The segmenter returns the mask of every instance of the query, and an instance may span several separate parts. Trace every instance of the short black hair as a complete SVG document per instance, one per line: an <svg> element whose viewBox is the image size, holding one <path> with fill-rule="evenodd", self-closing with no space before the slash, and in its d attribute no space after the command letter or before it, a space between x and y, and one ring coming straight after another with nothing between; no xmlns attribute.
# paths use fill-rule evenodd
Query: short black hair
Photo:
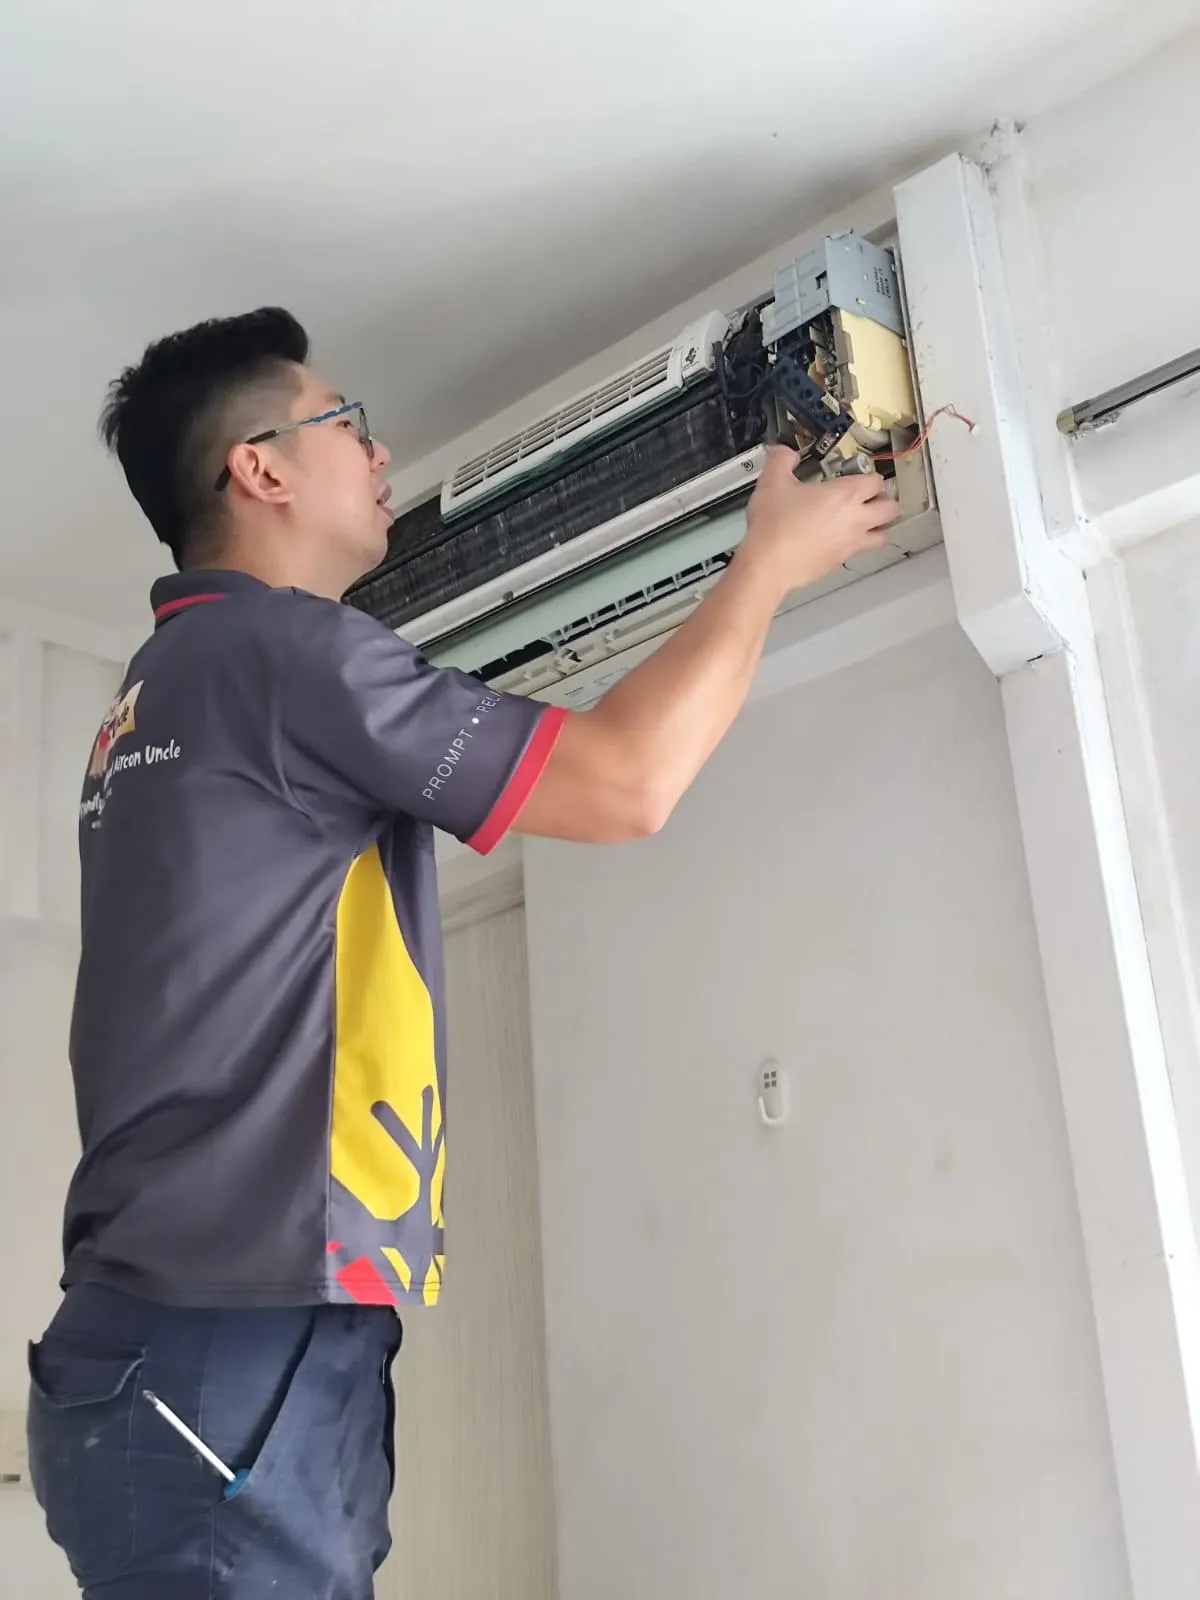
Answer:
<svg viewBox="0 0 1200 1600"><path fill-rule="evenodd" d="M267 307L239 316L209 320L150 344L138 365L128 368L110 384L99 427L102 440L119 459L130 489L160 539L170 549L180 569L212 551L219 537L226 499L213 488L231 444L282 419L299 383L296 367L308 362L309 335L293 315L281 308Z"/></svg>

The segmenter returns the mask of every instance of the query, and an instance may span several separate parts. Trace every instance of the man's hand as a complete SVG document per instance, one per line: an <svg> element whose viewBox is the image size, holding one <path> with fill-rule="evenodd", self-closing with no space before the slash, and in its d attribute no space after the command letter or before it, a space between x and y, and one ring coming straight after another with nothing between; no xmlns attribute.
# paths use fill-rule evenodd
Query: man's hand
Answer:
<svg viewBox="0 0 1200 1600"><path fill-rule="evenodd" d="M514 826L522 833L587 842L618 842L658 831L744 703L774 615L787 592L822 578L859 553L883 548L898 511L875 474L850 476L817 485L799 482L793 475L799 457L785 448L770 453L748 508L746 534L722 580L670 639L614 686L594 708L569 718L544 772Z"/></svg>
<svg viewBox="0 0 1200 1600"><path fill-rule="evenodd" d="M899 514L899 506L887 496L883 479L877 473L853 474L817 484L800 481L794 476L800 457L789 449L777 445L769 453L747 511L747 531L738 554L739 561L760 563L776 576L782 595L823 578L857 554L883 549L888 541L887 529Z"/></svg>

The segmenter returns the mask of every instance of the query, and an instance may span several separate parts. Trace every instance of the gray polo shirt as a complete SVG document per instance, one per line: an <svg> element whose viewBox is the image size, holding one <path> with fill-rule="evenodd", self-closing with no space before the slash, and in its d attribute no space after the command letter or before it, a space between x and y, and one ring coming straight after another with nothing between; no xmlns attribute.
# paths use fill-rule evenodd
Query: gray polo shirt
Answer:
<svg viewBox="0 0 1200 1600"><path fill-rule="evenodd" d="M347 606L229 572L194 572L161 580L152 593L157 630L134 658L91 751L80 807L82 950L71 1033L71 1056L83 1149L66 1204L64 1284L94 1281L165 1303L206 1306L434 1302L442 1279L446 1088L443 971L432 836L438 827L485 852L506 832L548 760L565 713L495 691L463 673L436 669L380 623Z"/></svg>

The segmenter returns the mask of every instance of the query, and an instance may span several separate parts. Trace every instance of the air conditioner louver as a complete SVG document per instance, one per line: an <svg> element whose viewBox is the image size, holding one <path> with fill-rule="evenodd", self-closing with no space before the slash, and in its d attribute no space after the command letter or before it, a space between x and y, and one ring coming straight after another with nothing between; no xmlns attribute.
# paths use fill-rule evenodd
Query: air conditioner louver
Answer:
<svg viewBox="0 0 1200 1600"><path fill-rule="evenodd" d="M681 391L688 384L714 368L714 349L728 332L728 319L713 313L688 328L674 341L554 410L460 466L442 487L440 512L450 521L531 475L567 450L598 436Z"/></svg>
<svg viewBox="0 0 1200 1600"><path fill-rule="evenodd" d="M449 495L457 507L470 501L470 492L487 483L496 485L502 474L519 462L525 462L551 445L566 440L592 422L603 418L631 400L662 388L668 378L671 352L669 348L630 372L544 419L522 433L501 443L457 470L450 481Z"/></svg>

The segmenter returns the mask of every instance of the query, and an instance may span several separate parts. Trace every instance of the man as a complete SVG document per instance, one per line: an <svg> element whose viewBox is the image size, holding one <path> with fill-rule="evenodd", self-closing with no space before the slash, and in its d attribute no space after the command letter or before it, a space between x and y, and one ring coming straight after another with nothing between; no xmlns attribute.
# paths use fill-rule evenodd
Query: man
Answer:
<svg viewBox="0 0 1200 1600"><path fill-rule="evenodd" d="M159 342L113 384L101 428L144 512L180 570L153 586L154 633L135 656L90 755L81 804L82 944L70 1047L83 1149L66 1204L64 1301L31 1356L31 1469L41 1506L86 1595L112 1600L280 1595L288 1600L367 1600L388 1545L387 1506L393 1479L390 1367L400 1339L398 1308L435 1302L442 1277L445 1070L440 941L432 840L437 827L486 851L508 830L583 842L627 841L659 830L742 706L773 615L787 592L884 543L896 510L874 477L801 485L790 451L772 453L750 504L745 538L723 579L679 632L589 711L575 715L488 690L475 678L430 667L410 646L338 598L386 554L388 451L371 437L362 407L333 392L308 368L308 337L285 311L269 309L196 327Z"/></svg>

